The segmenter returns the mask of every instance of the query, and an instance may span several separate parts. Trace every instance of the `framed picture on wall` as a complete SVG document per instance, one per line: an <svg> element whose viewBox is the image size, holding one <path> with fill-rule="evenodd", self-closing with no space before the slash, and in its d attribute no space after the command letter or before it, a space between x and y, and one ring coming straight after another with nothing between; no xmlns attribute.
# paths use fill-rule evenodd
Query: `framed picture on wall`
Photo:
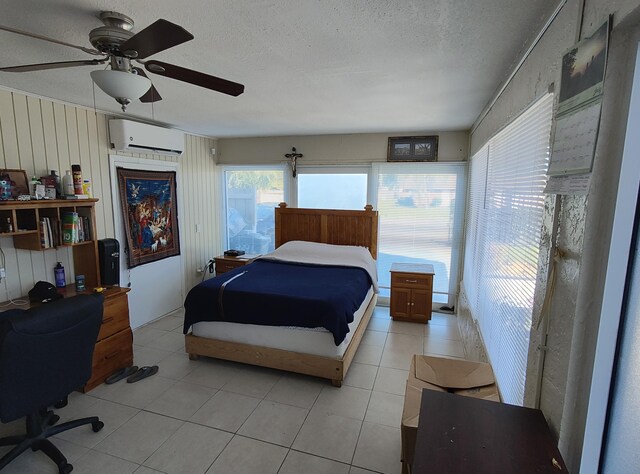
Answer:
<svg viewBox="0 0 640 474"><path fill-rule="evenodd" d="M409 162L418 161L437 161L438 136L414 136L410 137L389 137L388 142L388 146L387 161L392 162L400 162L405 161Z"/></svg>

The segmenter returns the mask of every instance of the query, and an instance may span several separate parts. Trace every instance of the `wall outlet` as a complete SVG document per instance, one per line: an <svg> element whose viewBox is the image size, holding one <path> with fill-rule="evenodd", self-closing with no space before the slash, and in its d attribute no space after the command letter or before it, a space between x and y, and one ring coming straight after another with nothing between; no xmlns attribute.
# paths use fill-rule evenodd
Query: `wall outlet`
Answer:
<svg viewBox="0 0 640 474"><path fill-rule="evenodd" d="M202 273L202 268L196 268L196 272L198 273Z"/></svg>
<svg viewBox="0 0 640 474"><path fill-rule="evenodd" d="M6 275L5 268L0 268L0 279L6 278Z"/></svg>

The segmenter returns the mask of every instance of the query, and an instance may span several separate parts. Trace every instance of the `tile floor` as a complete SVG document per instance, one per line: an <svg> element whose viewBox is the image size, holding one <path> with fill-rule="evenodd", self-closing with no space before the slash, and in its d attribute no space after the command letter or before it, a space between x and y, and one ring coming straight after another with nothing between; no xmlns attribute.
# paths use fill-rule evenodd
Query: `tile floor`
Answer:
<svg viewBox="0 0 640 474"><path fill-rule="evenodd" d="M159 374L134 384L122 381L112 385L101 385L87 394L72 393L67 407L56 411L62 420L97 415L106 423L102 432L93 433L89 427L83 427L58 435L54 441L74 466L74 473L198 474L231 473L306 473L400 473L400 423L405 383L412 353L421 353L454 357L465 357L454 316L435 313L429 325L390 321L387 308L377 307L343 386L336 389L326 380L205 358L191 362L184 352L181 312L176 312L134 332L135 365L160 365ZM57 468L41 453L26 452L6 468L2 473L57 473ZM0 437L23 431L24 425L21 421L0 425ZM0 456L9 449L0 448Z"/></svg>

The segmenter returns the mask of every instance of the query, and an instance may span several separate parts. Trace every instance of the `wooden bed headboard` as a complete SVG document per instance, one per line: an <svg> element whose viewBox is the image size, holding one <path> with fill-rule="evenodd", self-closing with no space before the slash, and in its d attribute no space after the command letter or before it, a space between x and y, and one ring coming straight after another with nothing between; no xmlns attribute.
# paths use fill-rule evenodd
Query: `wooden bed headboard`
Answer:
<svg viewBox="0 0 640 474"><path fill-rule="evenodd" d="M373 258L377 260L378 215L378 211L373 211L372 205L366 205L364 211L348 210L287 208L287 203L280 203L279 207L275 209L275 244L276 248L287 242L297 240L340 245L367 246Z"/></svg>

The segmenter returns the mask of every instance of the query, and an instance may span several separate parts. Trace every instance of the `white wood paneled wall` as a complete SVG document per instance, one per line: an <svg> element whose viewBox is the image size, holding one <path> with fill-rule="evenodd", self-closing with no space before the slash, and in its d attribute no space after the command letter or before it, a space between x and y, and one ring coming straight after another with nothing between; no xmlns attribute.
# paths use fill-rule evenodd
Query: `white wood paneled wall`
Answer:
<svg viewBox="0 0 640 474"><path fill-rule="evenodd" d="M49 170L55 169L62 175L74 164L81 164L83 178L91 179L93 196L100 199L96 206L97 235L100 239L114 236L114 227L109 168L108 116L88 109L54 102L0 89L0 168L25 170L29 179L34 173L38 177L49 174ZM178 157L147 154L129 154L135 157L166 161L177 161L179 166L178 199L182 200L185 215L178 215L184 233L180 235L182 259L185 270L185 287L187 291L201 279L196 269L203 266L218 250L219 228L216 218L216 167L209 150L217 145L214 139L186 134L185 153ZM52 249L38 252L14 249L12 237L0 237L0 244L5 256L6 279L0 283L0 301L25 295L39 279L54 282L53 268L58 260L64 265L68 282L73 281L72 253L69 248Z"/></svg>

